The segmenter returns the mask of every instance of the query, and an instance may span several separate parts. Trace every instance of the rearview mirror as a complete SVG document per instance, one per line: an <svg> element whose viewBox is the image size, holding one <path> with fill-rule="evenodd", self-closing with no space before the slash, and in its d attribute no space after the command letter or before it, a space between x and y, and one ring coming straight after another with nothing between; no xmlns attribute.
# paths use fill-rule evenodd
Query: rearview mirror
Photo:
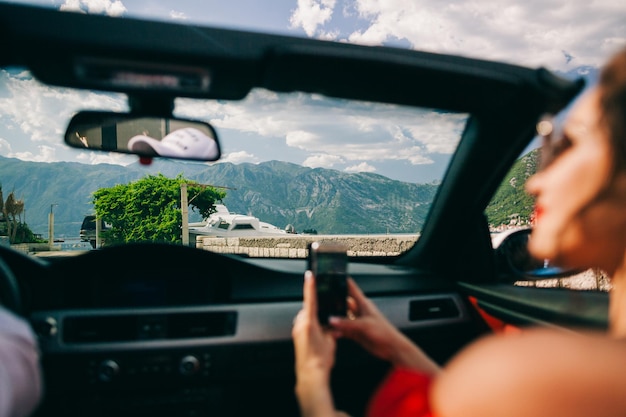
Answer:
<svg viewBox="0 0 626 417"><path fill-rule="evenodd" d="M72 118L65 134L65 143L71 147L84 149L133 154L150 157L167 157L180 159L204 161L215 161L220 158L221 152L216 132L210 124L198 121L174 118L153 117L119 113L85 111L77 114Z"/></svg>
<svg viewBox="0 0 626 417"><path fill-rule="evenodd" d="M503 238L497 245L495 249L496 253L496 260L499 271L508 275L512 274L515 280L537 280L564 277L574 275L583 271L552 265L548 260L536 259L528 252L528 242L532 229L521 229L510 233ZM499 239L494 239L495 243Z"/></svg>

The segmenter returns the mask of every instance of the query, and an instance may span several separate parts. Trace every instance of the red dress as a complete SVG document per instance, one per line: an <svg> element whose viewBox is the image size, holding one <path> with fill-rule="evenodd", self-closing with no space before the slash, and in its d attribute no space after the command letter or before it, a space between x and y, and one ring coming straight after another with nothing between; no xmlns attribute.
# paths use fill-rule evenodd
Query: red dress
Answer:
<svg viewBox="0 0 626 417"><path fill-rule="evenodd" d="M403 368L394 368L380 386L371 400L368 407L367 417L434 417L431 411L429 401L429 393L433 379L432 375L425 374L415 370Z"/></svg>

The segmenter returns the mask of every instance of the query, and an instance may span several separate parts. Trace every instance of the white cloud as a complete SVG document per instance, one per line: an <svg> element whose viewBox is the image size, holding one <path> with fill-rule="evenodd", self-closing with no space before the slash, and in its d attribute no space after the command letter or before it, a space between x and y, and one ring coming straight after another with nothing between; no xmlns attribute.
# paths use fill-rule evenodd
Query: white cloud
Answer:
<svg viewBox="0 0 626 417"><path fill-rule="evenodd" d="M231 152L221 158L218 162L229 162L235 164L246 162L255 163L259 162L258 158L251 154L245 151L239 151L235 152Z"/></svg>
<svg viewBox="0 0 626 417"><path fill-rule="evenodd" d="M186 14L183 12L172 10L169 13L169 15L172 19L177 20L186 20L188 19Z"/></svg>
<svg viewBox="0 0 626 417"><path fill-rule="evenodd" d="M426 154L422 148L418 147L411 147L402 149L394 156L390 155L388 159L405 160L409 161L413 165L423 165L432 164L433 160Z"/></svg>
<svg viewBox="0 0 626 417"><path fill-rule="evenodd" d="M318 136L312 133L300 130L295 131L287 132L286 138L286 142L289 146L298 148L306 150L312 147L315 143L318 138Z"/></svg>
<svg viewBox="0 0 626 417"><path fill-rule="evenodd" d="M283 100L278 100L278 94L264 90L255 90L242 102L203 101L180 99L176 101L176 114L185 117L203 120L209 120L218 129L230 129L257 134L266 137L273 137L282 136L290 129L284 116L288 113L285 108Z"/></svg>
<svg viewBox="0 0 626 417"><path fill-rule="evenodd" d="M411 124L406 127L411 137L415 138L419 138L419 142L424 145L426 153L433 153L450 154L456 149L461 134L461 130L465 124L467 116L464 114L447 114L441 113L429 112L422 114L421 120L417 123Z"/></svg>
<svg viewBox="0 0 626 417"><path fill-rule="evenodd" d="M56 155L55 150L52 146L41 145L37 147L39 153L25 152L18 152L14 154L9 155L9 157L14 157L23 160L27 161L40 162L48 162L56 160Z"/></svg>
<svg viewBox="0 0 626 417"><path fill-rule="evenodd" d="M63 135L66 125L73 113L79 109L101 109L122 110L125 106L120 96L55 88L42 85L32 79L24 79L7 77L7 87L9 96L0 98L0 114L11 117L14 121L15 125L30 136L33 141L44 141L57 142L58 137Z"/></svg>
<svg viewBox="0 0 626 417"><path fill-rule="evenodd" d="M320 31L318 35L317 36L318 39L332 41L338 40L338 39L340 35L340 31L338 30L333 30L331 31Z"/></svg>
<svg viewBox="0 0 626 417"><path fill-rule="evenodd" d="M356 0L343 2L343 20L333 19L334 2L300 0L290 19L292 28L302 28L308 36L344 40L355 43L374 45L401 43L420 50L463 55L472 57L509 62L526 66L545 66L551 69L564 70L583 65L599 66L619 47L626 44L626 3L613 0L596 0L581 7L580 2L564 2L560 0L529 0L473 1L446 3L436 0ZM349 33L344 29L354 27Z"/></svg>
<svg viewBox="0 0 626 417"><path fill-rule="evenodd" d="M302 94L294 94L282 97L263 91L255 91L245 101L201 104L190 101L177 101L176 111L187 116L210 121L218 130L218 136L231 130L264 137L274 140L283 140L287 146L310 153L311 157L306 162L307 166L330 166L344 163L356 165L364 161L394 161L405 160L414 165L433 163L431 153L451 153L457 144L467 116L454 114L444 114L391 105L367 103L354 103L348 106L344 101L324 101L318 96L308 97ZM330 159L331 154L337 157Z"/></svg>
<svg viewBox="0 0 626 417"><path fill-rule="evenodd" d="M9 141L6 140L2 138L0 138L0 155L7 156L12 153L12 147Z"/></svg>
<svg viewBox="0 0 626 417"><path fill-rule="evenodd" d="M60 6L60 10L63 11L78 12L85 13L82 8L81 5L81 0L67 0Z"/></svg>
<svg viewBox="0 0 626 417"><path fill-rule="evenodd" d="M60 10L93 14L102 14L110 16L117 17L124 15L127 10L123 3L119 0L112 1L110 0L67 0L60 6Z"/></svg>
<svg viewBox="0 0 626 417"><path fill-rule="evenodd" d="M347 172L375 172L376 168L369 164L365 162L362 162L362 163L345 168L346 173Z"/></svg>
<svg viewBox="0 0 626 417"><path fill-rule="evenodd" d="M344 163L344 161L341 157L336 155L321 154L317 154L309 157L301 164L306 167L315 168L321 167L324 168L331 168L336 165Z"/></svg>
<svg viewBox="0 0 626 417"><path fill-rule="evenodd" d="M51 151L60 145L68 122L75 111L92 109L122 111L127 107L122 95L80 91L46 86L39 83L24 73L14 76L9 75L6 71L0 71L0 112L3 122L3 127L12 132L11 142L20 139L20 147L28 150L21 150L14 155L22 159L51 162L59 159L59 153Z"/></svg>
<svg viewBox="0 0 626 417"><path fill-rule="evenodd" d="M312 36L316 33L318 26L322 25L331 20L336 0L298 0L297 7L293 12L290 18L290 24L292 28L302 28L308 36ZM325 34L328 35L329 31Z"/></svg>
<svg viewBox="0 0 626 417"><path fill-rule="evenodd" d="M92 152L79 152L75 159L82 163L94 165L95 164L111 164L125 166L138 161L138 156L127 155L115 153L107 152L99 152L96 151Z"/></svg>
<svg viewBox="0 0 626 417"><path fill-rule="evenodd" d="M91 160L90 157L90 153L82 152L80 154L76 156L76 160L80 161L78 162L89 164Z"/></svg>
<svg viewBox="0 0 626 417"><path fill-rule="evenodd" d="M216 127L228 129L233 129L244 132L252 132L265 137L278 136L282 135L287 130L286 121L277 116L269 115L265 114L262 118L255 118L254 112L250 113L237 109L223 108L224 111L220 119L212 119L211 121Z"/></svg>

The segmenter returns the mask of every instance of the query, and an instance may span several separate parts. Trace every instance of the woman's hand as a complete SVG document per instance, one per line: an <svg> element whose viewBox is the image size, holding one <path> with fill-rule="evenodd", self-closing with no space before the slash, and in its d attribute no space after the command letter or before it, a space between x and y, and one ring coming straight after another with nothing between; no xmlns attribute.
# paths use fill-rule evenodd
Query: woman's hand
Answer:
<svg viewBox="0 0 626 417"><path fill-rule="evenodd" d="M336 341L331 331L322 327L317 318L317 302L315 281L311 271L306 271L303 292L303 309L295 316L292 331L292 336L294 343L296 366L296 393L303 416L329 416L336 413L330 391L330 375L335 359Z"/></svg>
<svg viewBox="0 0 626 417"><path fill-rule="evenodd" d="M367 298L353 280L348 278L348 305L350 318L331 317L329 321L333 329L333 336L338 337L345 337L354 340L376 357L389 361L394 365L412 368L428 373L437 373L439 368L424 352L387 320L372 301Z"/></svg>
<svg viewBox="0 0 626 417"><path fill-rule="evenodd" d="M328 379L332 368L334 364L336 342L331 332L323 328L319 322L317 316L317 304L315 284L315 279L310 271L306 271L303 292L303 309L295 316L292 332L292 336L294 341L296 360L296 372L298 376L312 373Z"/></svg>

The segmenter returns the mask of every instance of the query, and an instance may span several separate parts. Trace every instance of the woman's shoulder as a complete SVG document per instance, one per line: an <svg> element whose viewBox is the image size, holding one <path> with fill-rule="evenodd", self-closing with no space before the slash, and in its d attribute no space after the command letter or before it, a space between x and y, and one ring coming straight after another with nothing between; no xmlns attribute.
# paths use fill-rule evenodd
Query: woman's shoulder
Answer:
<svg viewBox="0 0 626 417"><path fill-rule="evenodd" d="M626 362L626 341L615 340L601 334L581 333L558 330L538 329L523 331L518 334L491 336L484 338L469 346L449 362L434 384L431 396L432 406L438 416L445 417L483 415L529 416L533 417L563 415L571 416L583 416L624 415L626 411L626 395L622 394L626 383L626 374L621 365Z"/></svg>

